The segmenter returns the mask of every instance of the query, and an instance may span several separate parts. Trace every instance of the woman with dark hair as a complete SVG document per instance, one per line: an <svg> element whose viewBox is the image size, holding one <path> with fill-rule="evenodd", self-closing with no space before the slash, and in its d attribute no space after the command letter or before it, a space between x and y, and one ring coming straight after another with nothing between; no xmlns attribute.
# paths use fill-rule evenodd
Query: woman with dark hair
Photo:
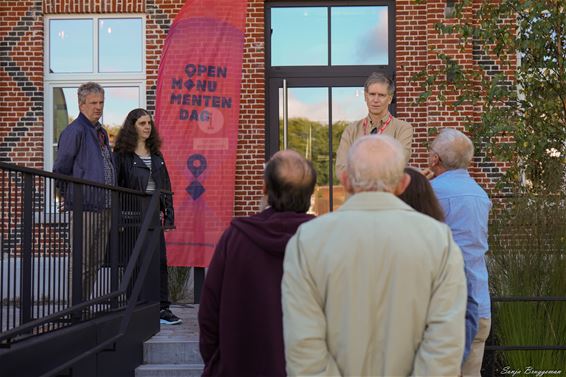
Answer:
<svg viewBox="0 0 566 377"><path fill-rule="evenodd" d="M135 109L128 114L116 138L114 152L117 180L119 186L149 193L162 189L171 192L171 185L169 175L162 155L160 151L161 141L149 112L143 109ZM170 311L166 249L163 229L167 230L174 229L174 215L172 194L162 194L160 200L160 207L163 217L163 225L160 236L160 324L178 324L183 322Z"/></svg>
<svg viewBox="0 0 566 377"><path fill-rule="evenodd" d="M398 197L419 212L423 213L439 221L444 222L444 213L432 188L428 179L416 169L408 167L404 170L411 178L410 183L404 192Z"/></svg>

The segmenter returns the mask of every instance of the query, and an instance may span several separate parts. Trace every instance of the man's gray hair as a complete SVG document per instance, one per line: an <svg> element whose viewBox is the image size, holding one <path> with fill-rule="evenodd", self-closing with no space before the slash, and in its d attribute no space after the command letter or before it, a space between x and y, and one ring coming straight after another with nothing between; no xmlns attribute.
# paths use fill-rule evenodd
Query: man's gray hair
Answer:
<svg viewBox="0 0 566 377"><path fill-rule="evenodd" d="M367 94L369 87L370 86L377 83L387 85L387 90L389 95L393 96L395 92L395 84L390 78L383 74L379 73L373 72L367 79L364 85L364 89Z"/></svg>
<svg viewBox="0 0 566 377"><path fill-rule="evenodd" d="M431 144L431 150L439 156L441 161L442 166L449 170L460 169L467 169L474 156L474 149L473 142L464 133L452 128L443 128Z"/></svg>
<svg viewBox="0 0 566 377"><path fill-rule="evenodd" d="M100 94L104 95L104 90L100 84L93 82L88 82L83 84L79 87L77 92L79 105L80 104L84 104L86 101L86 97L91 94Z"/></svg>
<svg viewBox="0 0 566 377"><path fill-rule="evenodd" d="M374 191L383 192L393 192L401 180L404 174L405 162L405 157L403 148L399 142L390 136L384 135L369 135L359 139L353 144L348 153L347 164L347 172L349 180L354 192Z"/></svg>

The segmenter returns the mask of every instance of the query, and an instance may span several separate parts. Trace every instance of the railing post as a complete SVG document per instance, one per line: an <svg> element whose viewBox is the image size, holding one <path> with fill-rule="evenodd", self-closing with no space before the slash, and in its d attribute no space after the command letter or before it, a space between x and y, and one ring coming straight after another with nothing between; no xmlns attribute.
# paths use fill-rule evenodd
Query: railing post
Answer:
<svg viewBox="0 0 566 377"><path fill-rule="evenodd" d="M194 284L194 302L195 304L199 304L203 285L204 284L205 274L205 268L201 267L194 267L194 274L193 278Z"/></svg>
<svg viewBox="0 0 566 377"><path fill-rule="evenodd" d="M76 183L72 183L72 211L72 249L71 253L72 257L72 306L82 303L83 280L82 282L83 244L83 228L83 199L82 184ZM80 312L76 312L73 317L80 319Z"/></svg>
<svg viewBox="0 0 566 377"><path fill-rule="evenodd" d="M490 367L488 371L488 375L492 377L494 377L496 376L495 372L497 351L495 350L494 349L492 353L491 351L490 359L490 363L489 365Z"/></svg>
<svg viewBox="0 0 566 377"><path fill-rule="evenodd" d="M111 216L110 243L109 242L110 250L110 265L111 269L110 282L110 287L112 292L117 291L119 287L119 227L121 223L121 206L119 193L116 191L111 191L111 209L112 207ZM118 298L113 298L111 302L111 308L117 308L118 304Z"/></svg>
<svg viewBox="0 0 566 377"><path fill-rule="evenodd" d="M32 307L33 283L32 285L33 271L32 240L33 226L33 175L24 172L23 177L23 219L22 260L21 291L21 323L27 323L32 319L31 312Z"/></svg>
<svg viewBox="0 0 566 377"><path fill-rule="evenodd" d="M490 350L484 351L484 363L483 364L485 369L484 370L485 374L490 377L494 377L497 375L495 374L497 350L493 349L494 350L488 351ZM495 337L493 331L493 325L486 341L486 348L489 348L489 346L495 346L496 342ZM485 356L487 352L487 357ZM493 301L492 306L493 308Z"/></svg>

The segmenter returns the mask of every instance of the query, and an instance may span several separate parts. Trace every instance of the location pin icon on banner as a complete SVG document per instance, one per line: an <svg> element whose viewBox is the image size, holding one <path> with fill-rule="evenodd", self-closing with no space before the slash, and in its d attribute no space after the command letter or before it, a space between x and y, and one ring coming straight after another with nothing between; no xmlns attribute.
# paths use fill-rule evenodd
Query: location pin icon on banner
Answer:
<svg viewBox="0 0 566 377"><path fill-rule="evenodd" d="M192 154L187 161L187 166L189 170L195 178L197 178L206 170L207 166L207 161L205 157L201 154Z"/></svg>

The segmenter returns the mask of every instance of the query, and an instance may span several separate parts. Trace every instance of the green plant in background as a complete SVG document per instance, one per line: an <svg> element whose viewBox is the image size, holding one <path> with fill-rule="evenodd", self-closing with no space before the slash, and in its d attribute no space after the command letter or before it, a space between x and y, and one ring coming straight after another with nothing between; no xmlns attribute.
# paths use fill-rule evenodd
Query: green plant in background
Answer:
<svg viewBox="0 0 566 377"><path fill-rule="evenodd" d="M319 122L304 118L290 118L288 124L288 148L292 149L300 153L312 162L317 173L317 183L320 187L329 185L329 162L328 135L329 129L328 125ZM332 144L333 150L332 154L334 163L336 156L336 151L339 145L341 135L348 124L346 121L339 121L332 124ZM280 145L283 146L283 124L281 120L280 125ZM333 176L333 185L340 185L338 177Z"/></svg>
<svg viewBox="0 0 566 377"><path fill-rule="evenodd" d="M433 50L441 64L430 66L413 77L423 87L418 102L436 101L456 111L482 108L480 119L471 117L466 119L466 127L488 158L498 161L512 161L499 185L515 192L554 193L564 190L566 139L566 13L564 0L535 1L531 0L503 0L495 2L490 0L461 0L456 3L452 18L434 25L438 32L458 42L460 49L452 56L440 48ZM455 57L474 51L474 64L461 65Z"/></svg>
<svg viewBox="0 0 566 377"><path fill-rule="evenodd" d="M169 291L169 298L171 302L176 303L186 301L189 297L189 293L187 289L187 283L190 277L191 267L168 267Z"/></svg>
<svg viewBox="0 0 566 377"><path fill-rule="evenodd" d="M417 102L432 102L458 113L472 115L465 118L465 126L475 141L476 153L490 161L511 162L496 186L505 196L492 212L488 263L492 296L566 296L566 201L565 196L566 154L566 5L563 0L479 0L461 0L456 2L453 11L446 13L446 20L435 25L436 32L459 44L461 50L452 51L436 45L432 51L440 64L430 65L412 78L423 87ZM566 345L566 302L499 302L494 304L492 331L497 343L503 345ZM502 364L523 372L528 366L538 369L560 370L566 374L566 351L510 351L501 353ZM473 52L473 64L468 60L461 64L459 57ZM469 109L481 109L480 116Z"/></svg>
<svg viewBox="0 0 566 377"><path fill-rule="evenodd" d="M491 222L490 233L490 255L488 262L492 295L497 296L527 296L531 297L566 296L566 195L547 196L531 196L505 201L505 208L494 208L499 215ZM497 302L492 309L495 321L493 333L503 345L566 345L566 302L553 301L549 302ZM566 351L509 351L504 353L504 364L521 371L530 366L538 370L557 370L564 369L566 365Z"/></svg>

